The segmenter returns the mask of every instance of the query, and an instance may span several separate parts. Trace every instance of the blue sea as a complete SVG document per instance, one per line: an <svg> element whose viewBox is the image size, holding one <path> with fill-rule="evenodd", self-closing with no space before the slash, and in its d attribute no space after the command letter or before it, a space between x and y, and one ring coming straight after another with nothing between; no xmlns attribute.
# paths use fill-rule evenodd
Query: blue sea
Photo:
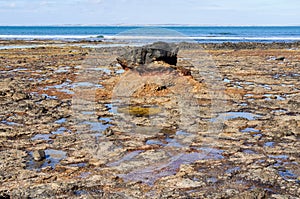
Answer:
<svg viewBox="0 0 300 199"><path fill-rule="evenodd" d="M300 41L300 26L280 27L273 27L269 26L265 27L232 27L214 26L210 27L178 26L143 27L133 26L0 26L0 39L5 40L19 39L22 40L45 39L58 40L70 40L74 41L79 40L95 40L114 41L141 40L139 41L153 40L192 41L202 43L240 42L291 42Z"/></svg>

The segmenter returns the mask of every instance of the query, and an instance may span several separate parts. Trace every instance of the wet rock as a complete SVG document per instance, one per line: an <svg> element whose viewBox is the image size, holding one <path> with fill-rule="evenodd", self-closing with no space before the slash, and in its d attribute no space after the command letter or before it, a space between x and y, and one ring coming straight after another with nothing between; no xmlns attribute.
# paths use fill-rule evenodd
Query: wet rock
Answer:
<svg viewBox="0 0 300 199"><path fill-rule="evenodd" d="M44 150L38 150L34 151L32 155L33 155L34 160L39 161L41 161L46 158L46 156Z"/></svg>
<svg viewBox="0 0 300 199"><path fill-rule="evenodd" d="M178 48L174 47L167 43L163 42L158 42L151 45L148 45L140 48L136 48L133 50L117 58L118 63L125 69L132 69L137 67L138 66L142 65L149 64L155 61L161 61L171 65L176 65L177 63L177 58Z"/></svg>

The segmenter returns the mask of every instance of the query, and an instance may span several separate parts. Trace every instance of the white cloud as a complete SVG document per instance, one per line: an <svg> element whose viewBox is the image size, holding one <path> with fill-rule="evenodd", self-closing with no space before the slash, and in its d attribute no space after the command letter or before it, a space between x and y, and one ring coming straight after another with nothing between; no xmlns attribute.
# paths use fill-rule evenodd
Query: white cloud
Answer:
<svg viewBox="0 0 300 199"><path fill-rule="evenodd" d="M38 4L41 6L48 6L54 4L54 2L52 1L42 1Z"/></svg>
<svg viewBox="0 0 300 199"><path fill-rule="evenodd" d="M17 7L17 3L14 1L9 2L5 1L0 1L0 7L3 9L7 8L10 9Z"/></svg>
<svg viewBox="0 0 300 199"><path fill-rule="evenodd" d="M11 8L15 8L16 7L16 3L14 2L10 3L8 6Z"/></svg>
<svg viewBox="0 0 300 199"><path fill-rule="evenodd" d="M88 0L88 2L98 4L103 3L103 0Z"/></svg>
<svg viewBox="0 0 300 199"><path fill-rule="evenodd" d="M300 7L300 0L255 0L249 1L227 0L216 0L212 1L202 0L174 0L170 1L162 0L0 0L0 24L45 24L65 24L94 23L105 24L128 23L126 24L139 23L141 24L146 23L180 23L213 24L245 24L277 23L299 23L300 19L299 11Z"/></svg>
<svg viewBox="0 0 300 199"><path fill-rule="evenodd" d="M71 2L75 4L75 3L78 4L86 4L84 5L89 4L100 4L104 3L105 0L72 0L74 1L70 1L71 4Z"/></svg>

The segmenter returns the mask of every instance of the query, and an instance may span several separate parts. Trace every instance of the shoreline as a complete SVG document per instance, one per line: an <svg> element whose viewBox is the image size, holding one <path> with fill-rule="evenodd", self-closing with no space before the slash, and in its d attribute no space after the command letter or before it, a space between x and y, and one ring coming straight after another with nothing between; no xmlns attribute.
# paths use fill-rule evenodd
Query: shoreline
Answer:
<svg viewBox="0 0 300 199"><path fill-rule="evenodd" d="M111 47L112 44L115 47L123 47L127 45L130 46L140 46L143 44L137 44L119 41L114 41L92 40L72 40L74 41L66 40L42 40L38 39L30 40L6 40L0 39L0 48L5 49L4 47L6 46L13 49L13 46L25 46L32 47L30 46L37 47L49 46L58 47L61 45L63 46L74 45L80 46L89 45L89 48L97 47L99 45L102 47ZM185 42L181 42L177 43L175 42L171 42L185 49L190 49L199 47L205 49L266 49L270 48L281 49L294 49L300 47L300 41L290 42L232 42L228 41L226 42L217 43Z"/></svg>

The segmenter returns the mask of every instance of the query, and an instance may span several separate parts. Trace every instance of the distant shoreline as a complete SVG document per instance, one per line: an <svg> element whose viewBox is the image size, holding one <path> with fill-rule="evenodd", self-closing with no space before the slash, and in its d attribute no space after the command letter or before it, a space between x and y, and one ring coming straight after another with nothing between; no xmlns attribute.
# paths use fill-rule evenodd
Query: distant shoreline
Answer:
<svg viewBox="0 0 300 199"><path fill-rule="evenodd" d="M0 40L0 50L13 49L23 48L24 49L28 48L53 47L76 46L84 48L120 48L128 46L130 47L140 46L144 44L138 45L128 43L116 42L89 41L85 40L77 41L53 40ZM300 41L296 42L274 42L270 43L264 42L233 42L211 43L200 43L182 42L176 43L183 49L193 49L197 48L208 49L223 49L232 50L255 49L287 49L291 50L300 48Z"/></svg>

